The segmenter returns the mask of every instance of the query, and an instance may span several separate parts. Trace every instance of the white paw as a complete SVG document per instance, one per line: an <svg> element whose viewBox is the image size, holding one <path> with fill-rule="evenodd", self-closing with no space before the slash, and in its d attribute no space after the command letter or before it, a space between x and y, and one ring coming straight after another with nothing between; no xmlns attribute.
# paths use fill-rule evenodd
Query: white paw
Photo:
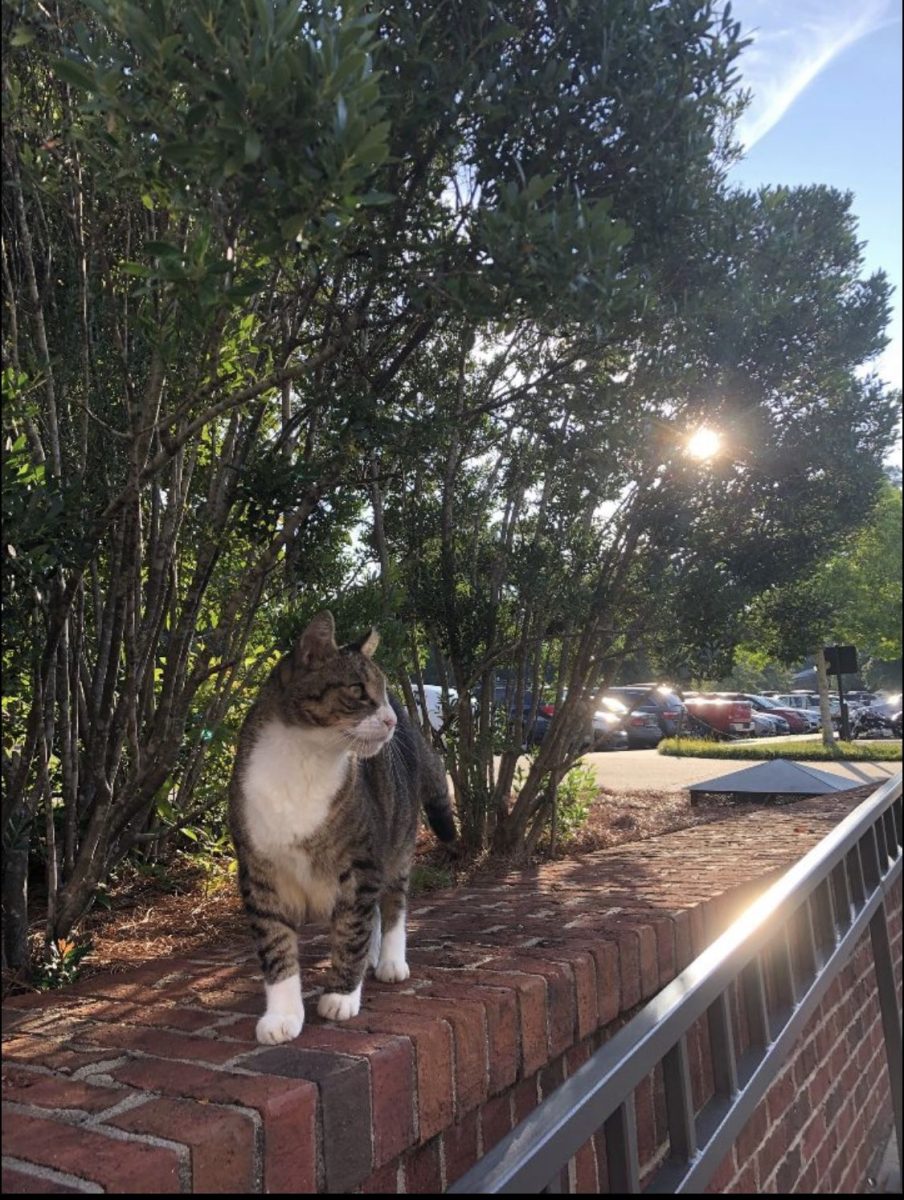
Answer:
<svg viewBox="0 0 904 1200"><path fill-rule="evenodd" d="M360 1009L360 1000L361 990L359 986L353 993L323 993L318 1003L318 1013L326 1019L340 1021L347 1020L357 1015Z"/></svg>
<svg viewBox="0 0 904 1200"><path fill-rule="evenodd" d="M256 1028L256 1037L259 1042L265 1044L279 1044L296 1038L301 1032L304 1022L304 1013L302 1008L301 1012L294 1013L276 1012L267 1013L259 1019Z"/></svg>
<svg viewBox="0 0 904 1200"><path fill-rule="evenodd" d="M398 960L386 959L379 963L375 970L376 977L383 982L401 982L407 980L411 974L408 964L404 959Z"/></svg>

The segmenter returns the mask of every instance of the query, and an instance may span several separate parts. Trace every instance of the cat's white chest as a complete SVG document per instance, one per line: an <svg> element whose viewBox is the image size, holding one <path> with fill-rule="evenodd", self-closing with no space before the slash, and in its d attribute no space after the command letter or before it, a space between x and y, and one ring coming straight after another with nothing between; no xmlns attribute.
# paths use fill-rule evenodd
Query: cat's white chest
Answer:
<svg viewBox="0 0 904 1200"><path fill-rule="evenodd" d="M322 745L318 734L273 721L262 729L250 753L243 779L248 836L258 850L271 856L279 856L316 832L327 816L332 801L344 782L349 766L348 754Z"/></svg>

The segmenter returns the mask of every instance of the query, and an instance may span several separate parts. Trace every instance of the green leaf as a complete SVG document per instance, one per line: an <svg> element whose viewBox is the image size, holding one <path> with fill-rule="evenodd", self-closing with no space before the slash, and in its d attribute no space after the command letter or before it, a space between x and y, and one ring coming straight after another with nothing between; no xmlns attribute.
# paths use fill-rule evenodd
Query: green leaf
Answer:
<svg viewBox="0 0 904 1200"><path fill-rule="evenodd" d="M169 243L161 241L149 241L144 244L144 252L150 255L157 256L174 256L180 258L182 257L182 251L177 247Z"/></svg>
<svg viewBox="0 0 904 1200"><path fill-rule="evenodd" d="M378 191L369 191L359 198L359 203L363 206L375 206L388 204L393 202L397 198L394 194Z"/></svg>
<svg viewBox="0 0 904 1200"><path fill-rule="evenodd" d="M295 240L308 223L309 217L309 213L296 213L282 221L280 227L283 237L289 240Z"/></svg>
<svg viewBox="0 0 904 1200"><path fill-rule="evenodd" d="M10 44L14 47L29 45L34 41L34 33L23 26L19 26L13 33L10 38Z"/></svg>
<svg viewBox="0 0 904 1200"><path fill-rule="evenodd" d="M260 157L262 148L261 140L257 132L252 130L247 133L245 137L244 154L245 162L250 163L255 161Z"/></svg>
<svg viewBox="0 0 904 1200"><path fill-rule="evenodd" d="M93 76L85 67L78 64L69 59L54 59L51 63L54 70L63 80L80 89L91 91L95 90L95 84Z"/></svg>

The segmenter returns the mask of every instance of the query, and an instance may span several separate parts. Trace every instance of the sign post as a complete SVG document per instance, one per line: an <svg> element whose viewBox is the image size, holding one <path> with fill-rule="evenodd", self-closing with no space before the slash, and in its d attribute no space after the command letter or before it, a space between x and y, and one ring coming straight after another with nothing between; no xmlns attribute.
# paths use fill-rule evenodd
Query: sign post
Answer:
<svg viewBox="0 0 904 1200"><path fill-rule="evenodd" d="M836 645L824 648L827 673L837 675L840 706L841 728L842 740L850 741L850 729L847 705L844 697L843 674L858 674L857 650L855 646L847 645Z"/></svg>

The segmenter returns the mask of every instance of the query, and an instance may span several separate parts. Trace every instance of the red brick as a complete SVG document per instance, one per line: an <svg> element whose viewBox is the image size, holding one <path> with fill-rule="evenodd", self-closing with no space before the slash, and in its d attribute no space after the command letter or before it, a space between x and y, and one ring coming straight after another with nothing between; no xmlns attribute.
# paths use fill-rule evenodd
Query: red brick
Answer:
<svg viewBox="0 0 904 1200"><path fill-rule="evenodd" d="M478 1130L480 1113L475 1109L461 1121L447 1129L442 1135L445 1167L445 1175L447 1187L459 1179L478 1161Z"/></svg>
<svg viewBox="0 0 904 1200"><path fill-rule="evenodd" d="M576 1024L576 1002L574 976L569 965L520 955L516 957L494 961L494 971L514 971L541 976L546 980L548 1001L548 1034L547 1057L555 1057L574 1043Z"/></svg>
<svg viewBox="0 0 904 1200"><path fill-rule="evenodd" d="M108 1119L107 1124L135 1133L152 1135L187 1145L191 1151L192 1191L203 1193L249 1193L256 1190L254 1163L255 1130L250 1117L234 1110L215 1105L204 1105L190 1101L169 1098L153 1100Z"/></svg>
<svg viewBox="0 0 904 1200"><path fill-rule="evenodd" d="M367 1194L383 1193L390 1194L397 1194L399 1190L398 1185L398 1179L400 1168L399 1160L393 1160L377 1170L361 1185L360 1192Z"/></svg>
<svg viewBox="0 0 904 1200"><path fill-rule="evenodd" d="M774 1126L757 1153L758 1168L761 1179L767 1179L783 1160L794 1135L787 1119L783 1119Z"/></svg>
<svg viewBox="0 0 904 1200"><path fill-rule="evenodd" d="M3 1047L5 1060L36 1064L65 1073L73 1072L85 1066L119 1056L107 1051L96 1050L92 1051L73 1050L63 1046L61 1042L49 1040L45 1037L36 1037L16 1034L5 1042Z"/></svg>
<svg viewBox="0 0 904 1200"><path fill-rule="evenodd" d="M486 986L434 977L428 986L418 993L449 999L471 999L484 1005L489 1059L489 1092L494 1095L512 1084L517 1077L519 1057L519 1038L518 999L514 990Z"/></svg>
<svg viewBox="0 0 904 1200"><path fill-rule="evenodd" d="M676 910L672 914L675 944L675 964L676 974L684 970L693 960L694 956L691 943L691 922L689 912L685 910Z"/></svg>
<svg viewBox="0 0 904 1200"><path fill-rule="evenodd" d="M308 1049L304 1044L291 1043L258 1051L242 1060L243 1069L295 1079L305 1079L317 1084L320 1096L321 1151L325 1175L325 1189L330 1192L348 1192L361 1183L373 1170L373 1128L369 1072L365 1060L333 1052Z"/></svg>
<svg viewBox="0 0 904 1200"><path fill-rule="evenodd" d="M656 952L658 967L658 987L662 988L677 975L674 924L670 918L658 918L652 922L656 939Z"/></svg>
<svg viewBox="0 0 904 1200"><path fill-rule="evenodd" d="M762 1143L768 1127L765 1105L761 1102L746 1123L735 1142L736 1153L738 1162L742 1163L754 1155Z"/></svg>
<svg viewBox="0 0 904 1200"><path fill-rule="evenodd" d="M738 1161L742 1164L738 1174L732 1182L729 1189L732 1194L758 1194L760 1190L758 1173L755 1158L745 1163L739 1157Z"/></svg>
<svg viewBox="0 0 904 1200"><path fill-rule="evenodd" d="M133 1093L128 1089L98 1086L65 1077L40 1074L10 1063L3 1067L3 1099L44 1108L76 1109L95 1114L112 1107Z"/></svg>
<svg viewBox="0 0 904 1200"><path fill-rule="evenodd" d="M658 1144L653 1097L653 1076L646 1076L637 1087L634 1093L639 1167L643 1170L654 1157Z"/></svg>
<svg viewBox="0 0 904 1200"><path fill-rule="evenodd" d="M416 1054L417 1088L418 1138L423 1142L434 1136L449 1125L453 1118L454 1079L453 1074L453 1033L448 1023L434 1017L401 1014L379 1013L369 1010L350 1021L348 1026L409 1036L414 1043Z"/></svg>
<svg viewBox="0 0 904 1200"><path fill-rule="evenodd" d="M140 1005L123 1003L104 999L92 1000L77 1000L70 1011L74 1017L96 1021L159 1027L191 1033L208 1027L217 1019L205 1010L159 1004L148 1004Z"/></svg>
<svg viewBox="0 0 904 1200"><path fill-rule="evenodd" d="M505 1137L511 1131L511 1092L507 1091L503 1095L491 1098L482 1107L480 1111L483 1152L485 1153Z"/></svg>
<svg viewBox="0 0 904 1200"><path fill-rule="evenodd" d="M514 1124L518 1124L538 1106L538 1099L539 1077L535 1075L531 1078L520 1082L515 1087L513 1093L513 1102Z"/></svg>
<svg viewBox="0 0 904 1200"><path fill-rule="evenodd" d="M137 1140L105 1136L96 1130L28 1116L15 1112L7 1112L4 1116L2 1132L4 1155L45 1166L100 1184L107 1190L122 1193L171 1193L180 1191L180 1162L175 1150L149 1145Z"/></svg>
<svg viewBox="0 0 904 1200"><path fill-rule="evenodd" d="M798 1093L791 1071L787 1070L770 1085L765 1097L768 1117L770 1123L777 1121L787 1112Z"/></svg>
<svg viewBox="0 0 904 1200"><path fill-rule="evenodd" d="M816 1110L803 1131L801 1138L801 1146L803 1158L806 1163L812 1160L826 1133L826 1124L824 1116L821 1110Z"/></svg>
<svg viewBox="0 0 904 1200"><path fill-rule="evenodd" d="M444 1020L452 1027L455 1047L455 1112L458 1119L487 1098L489 1073L485 1013L481 1004L464 1000L451 1001L446 999L396 994L372 996L369 1006L379 1012L402 1013L423 1016L435 1016Z"/></svg>
<svg viewBox="0 0 904 1200"><path fill-rule="evenodd" d="M512 987L517 991L521 1034L521 1071L524 1076L532 1074L548 1060L547 1014L548 1006L546 980L540 976L521 972L505 973L482 969L477 973L493 986L503 985Z"/></svg>
<svg viewBox="0 0 904 1200"><path fill-rule="evenodd" d="M148 1028L141 1026L115 1026L101 1023L79 1031L78 1041L88 1044L125 1050L138 1050L145 1054L160 1058L185 1059L221 1065L232 1059L240 1052L241 1048L229 1043L206 1037L193 1037L156 1028Z"/></svg>
<svg viewBox="0 0 904 1200"><path fill-rule="evenodd" d="M241 1105L256 1109L262 1117L264 1156L264 1189L269 1192L317 1192L317 1118L318 1092L316 1084L304 1079L287 1079L265 1075L259 1076L237 1075L193 1065L152 1060L135 1060L113 1070L114 1077L139 1088L215 1103Z"/></svg>
<svg viewBox="0 0 904 1200"><path fill-rule="evenodd" d="M573 975L576 1012L576 1036L581 1039L596 1030L600 1022L597 993L596 958L588 949L574 945L567 945L547 949L522 952L535 959L561 965Z"/></svg>
<svg viewBox="0 0 904 1200"><path fill-rule="evenodd" d="M574 1189L576 1194L598 1194L599 1186L595 1149L593 1140L584 1144L574 1157L574 1174L575 1184Z"/></svg>
<svg viewBox="0 0 904 1200"><path fill-rule="evenodd" d="M404 1164L405 1176L405 1192L410 1195L440 1193L443 1191L440 1158L440 1138L438 1137L413 1152Z"/></svg>
<svg viewBox="0 0 904 1200"><path fill-rule="evenodd" d="M723 1194L728 1190L728 1186L736 1172L736 1168L733 1151L730 1151L721 1162L704 1190L708 1194Z"/></svg>
<svg viewBox="0 0 904 1200"><path fill-rule="evenodd" d="M372 1108L374 1127L374 1163L379 1168L416 1142L415 1113L415 1053L411 1039L327 1025L306 1026L303 1041L305 1049L328 1050L366 1058L370 1069Z"/></svg>
<svg viewBox="0 0 904 1200"><path fill-rule="evenodd" d="M620 930L616 937L619 961L620 997L621 1011L625 1012L635 1007L640 1003L642 994L641 987L640 941L638 930Z"/></svg>
<svg viewBox="0 0 904 1200"><path fill-rule="evenodd" d="M596 963L597 1001L600 1025L605 1025L617 1018L621 1008L621 991L619 973L619 960L617 943L610 941L603 941L590 948Z"/></svg>

